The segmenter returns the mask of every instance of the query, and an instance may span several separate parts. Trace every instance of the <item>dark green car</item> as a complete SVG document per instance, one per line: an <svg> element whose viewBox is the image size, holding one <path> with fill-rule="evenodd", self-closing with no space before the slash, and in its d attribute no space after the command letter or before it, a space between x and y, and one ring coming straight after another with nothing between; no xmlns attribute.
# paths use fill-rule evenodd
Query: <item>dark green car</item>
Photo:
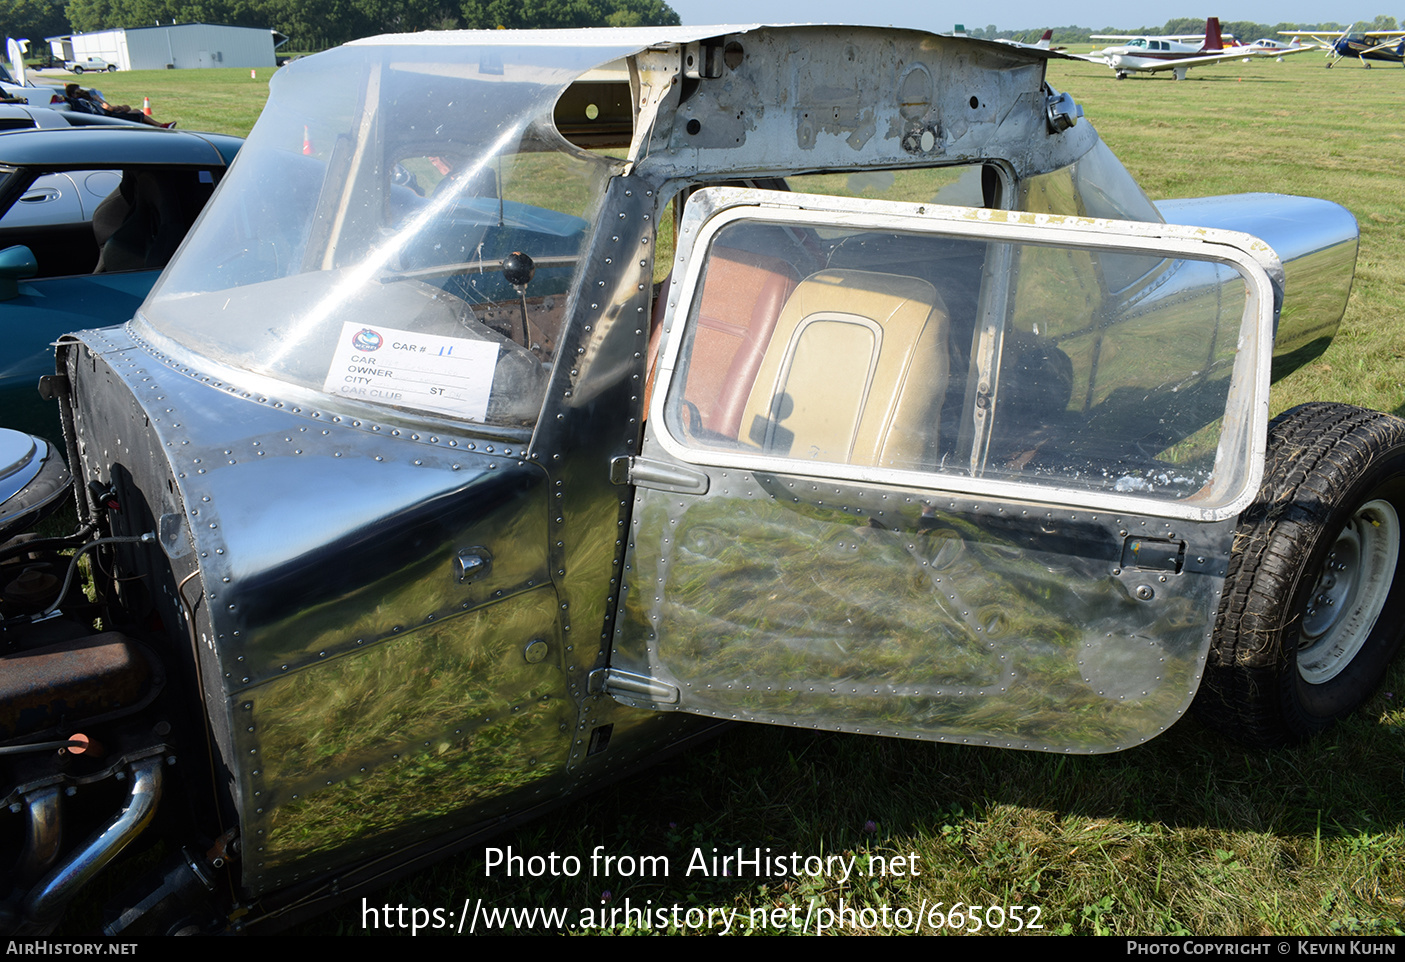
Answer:
<svg viewBox="0 0 1405 962"><path fill-rule="evenodd" d="M131 317L190 228L243 142L232 136L138 127L19 130L0 135L0 322L6 348L0 358L0 426L59 439L57 408L41 399L36 388L39 377L54 372L52 342L67 331L122 323Z"/></svg>

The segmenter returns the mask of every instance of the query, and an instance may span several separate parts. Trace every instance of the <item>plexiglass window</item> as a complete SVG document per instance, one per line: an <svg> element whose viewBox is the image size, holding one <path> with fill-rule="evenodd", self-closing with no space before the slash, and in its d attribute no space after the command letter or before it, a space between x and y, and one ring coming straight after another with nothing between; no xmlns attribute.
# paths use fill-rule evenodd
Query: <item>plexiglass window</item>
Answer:
<svg viewBox="0 0 1405 962"><path fill-rule="evenodd" d="M531 425L538 414L576 275L610 168L608 162L566 144L550 123L560 81L554 72L532 66L531 50L508 55L455 46L391 47L348 47L292 66L301 83L275 87L274 94L231 174L232 180L143 309L146 323L214 361L359 405L372 405L521 429Z"/></svg>
<svg viewBox="0 0 1405 962"><path fill-rule="evenodd" d="M667 432L705 463L793 464L798 473L839 474L818 464L1020 482L1174 501L1217 502L1215 467L1248 299L1248 284L1236 268L1203 260L1075 246L999 242L922 232L795 222L736 220L719 229L706 249L664 409ZM1117 280L1109 280L1108 259L1115 259ZM1121 284L1129 270L1137 283Z"/></svg>

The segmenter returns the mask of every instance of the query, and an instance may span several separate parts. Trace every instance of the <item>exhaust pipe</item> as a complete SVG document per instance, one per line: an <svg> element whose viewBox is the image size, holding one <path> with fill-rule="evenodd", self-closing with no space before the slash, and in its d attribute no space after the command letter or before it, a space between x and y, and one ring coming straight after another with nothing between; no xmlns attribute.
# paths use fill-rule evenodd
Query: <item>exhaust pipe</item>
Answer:
<svg viewBox="0 0 1405 962"><path fill-rule="evenodd" d="M131 763L128 768L131 786L126 804L106 827L93 834L68 861L52 870L30 893L24 904L24 918L19 935L46 935L60 920L67 905L93 877L148 826L160 801L162 785L162 758L158 756Z"/></svg>

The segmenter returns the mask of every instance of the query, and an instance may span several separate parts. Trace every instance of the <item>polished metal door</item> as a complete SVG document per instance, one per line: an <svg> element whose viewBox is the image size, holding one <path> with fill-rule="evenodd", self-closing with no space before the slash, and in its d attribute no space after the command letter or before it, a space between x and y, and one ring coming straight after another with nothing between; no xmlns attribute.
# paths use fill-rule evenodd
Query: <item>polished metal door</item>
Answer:
<svg viewBox="0 0 1405 962"><path fill-rule="evenodd" d="M603 688L627 704L751 721L1056 751L1111 751L1141 742L1165 729L1188 707L1201 675L1237 516L1256 492L1262 469L1277 260L1265 245L1243 235L1010 212L862 202L758 191L715 189L695 194L682 221L674 288L640 456L616 461L615 481L635 486L624 590Z"/></svg>

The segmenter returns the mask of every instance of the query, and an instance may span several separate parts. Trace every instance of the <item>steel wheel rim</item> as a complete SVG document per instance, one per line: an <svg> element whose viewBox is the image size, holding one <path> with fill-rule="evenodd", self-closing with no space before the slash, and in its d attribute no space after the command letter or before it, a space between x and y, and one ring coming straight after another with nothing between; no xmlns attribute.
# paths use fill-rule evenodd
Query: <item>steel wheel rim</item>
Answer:
<svg viewBox="0 0 1405 962"><path fill-rule="evenodd" d="M1356 657L1370 635L1389 595L1399 555L1401 526L1396 511L1388 501L1374 500L1361 506L1341 529L1315 581L1301 621L1301 641L1296 660L1302 680L1316 686L1335 679Z"/></svg>

